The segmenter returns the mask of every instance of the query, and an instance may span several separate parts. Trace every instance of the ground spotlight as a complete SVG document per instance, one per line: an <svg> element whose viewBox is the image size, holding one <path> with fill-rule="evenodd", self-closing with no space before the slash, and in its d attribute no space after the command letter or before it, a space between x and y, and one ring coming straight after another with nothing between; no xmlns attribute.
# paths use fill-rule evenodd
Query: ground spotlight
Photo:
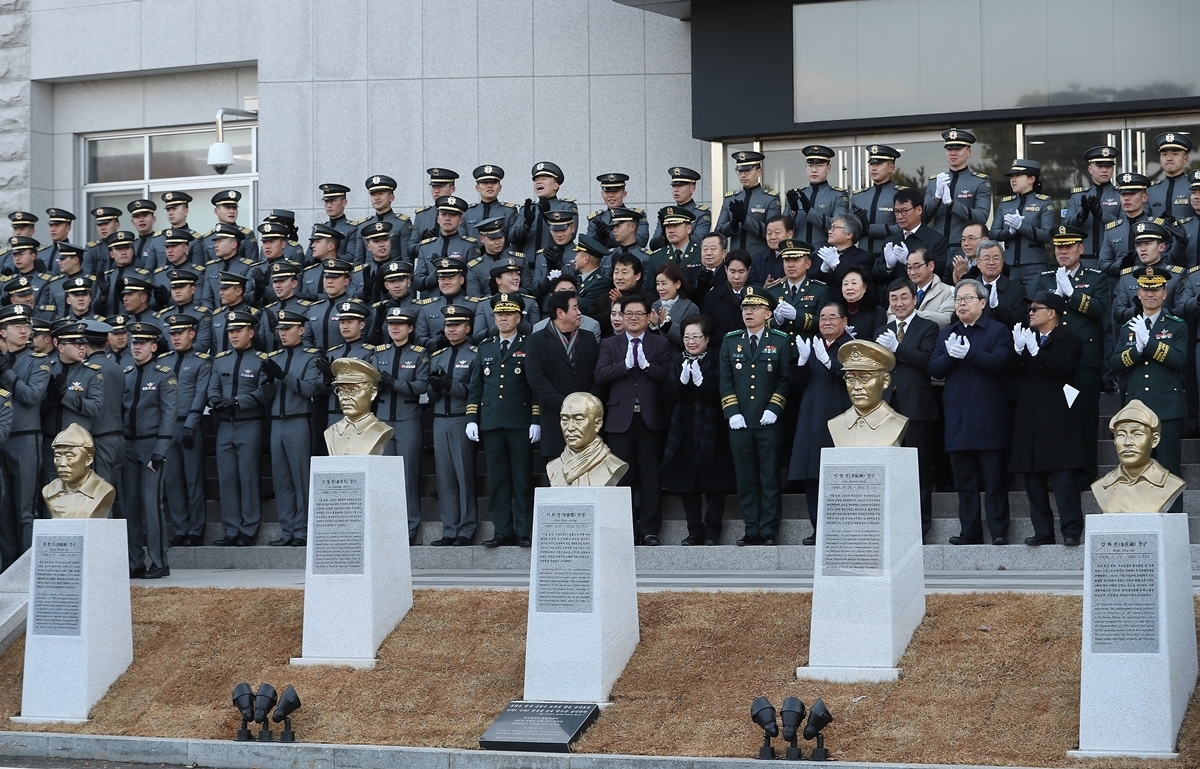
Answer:
<svg viewBox="0 0 1200 769"><path fill-rule="evenodd" d="M264 682L259 688L254 699L253 721L262 725L257 738L258 741L267 742L272 741L272 735L268 721L268 714L277 702L277 693L274 687Z"/></svg>
<svg viewBox="0 0 1200 769"><path fill-rule="evenodd" d="M802 760L802 750L797 746L798 730L805 716L805 705L801 700L795 697L786 697L781 708L781 718L783 726L782 735L789 744L786 756L787 760Z"/></svg>
<svg viewBox="0 0 1200 769"><path fill-rule="evenodd" d="M236 737L236 741L251 741L251 734L248 728L248 723L254 720L254 692L246 682L238 684L233 691L232 697L235 707L241 712L242 722Z"/></svg>
<svg viewBox="0 0 1200 769"><path fill-rule="evenodd" d="M290 743L295 742L295 738L290 719L290 715L301 707L301 701L293 686L289 685L279 697L278 704L272 716L274 723L284 722L284 727L280 734L280 742Z"/></svg>
<svg viewBox="0 0 1200 769"><path fill-rule="evenodd" d="M754 722L764 730L764 743L760 748L759 759L766 760L775 759L775 754L770 739L779 735L778 728L776 721L776 713L775 709L766 696L760 696L751 704L751 714Z"/></svg>
<svg viewBox="0 0 1200 769"><path fill-rule="evenodd" d="M834 720L820 697L813 705L809 713L809 717L803 735L806 740L816 739L817 743L810 756L810 760L819 761L828 760L828 751L824 745L824 740L821 731Z"/></svg>

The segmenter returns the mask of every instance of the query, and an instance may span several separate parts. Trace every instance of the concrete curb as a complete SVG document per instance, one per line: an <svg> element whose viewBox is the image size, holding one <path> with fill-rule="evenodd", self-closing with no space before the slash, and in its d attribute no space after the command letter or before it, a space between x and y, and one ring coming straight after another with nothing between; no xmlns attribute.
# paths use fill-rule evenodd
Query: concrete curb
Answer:
<svg viewBox="0 0 1200 769"><path fill-rule="evenodd" d="M763 763L751 758L742 759L581 754L553 754L357 745L292 744L84 735L30 732L0 732L0 756L102 760L141 763L160 763L228 769L309 769L313 767L344 769L393 769L399 765L408 769L762 769ZM830 769L994 769L982 766L902 763L864 763L831 761L821 765ZM749 753L757 748L757 742L746 746Z"/></svg>

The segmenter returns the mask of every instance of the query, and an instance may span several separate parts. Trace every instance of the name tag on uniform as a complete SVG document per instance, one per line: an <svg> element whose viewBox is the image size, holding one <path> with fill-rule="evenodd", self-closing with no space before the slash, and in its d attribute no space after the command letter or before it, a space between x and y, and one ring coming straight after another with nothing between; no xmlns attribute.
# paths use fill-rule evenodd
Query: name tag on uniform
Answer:
<svg viewBox="0 0 1200 769"><path fill-rule="evenodd" d="M973 199L973 193L969 191L959 191L956 197L959 199L964 199L968 200Z"/></svg>
<svg viewBox="0 0 1200 769"><path fill-rule="evenodd" d="M1040 211L1040 207L1035 204L1031 204L1026 206L1024 210L1027 212L1033 212L1035 213Z"/></svg>
<svg viewBox="0 0 1200 769"><path fill-rule="evenodd" d="M401 362L400 367L402 369L416 369L416 362Z"/></svg>
<svg viewBox="0 0 1200 769"><path fill-rule="evenodd" d="M467 369L470 365L470 361L456 361L455 366L456 369Z"/></svg>
<svg viewBox="0 0 1200 769"><path fill-rule="evenodd" d="M157 389L157 384L154 382L147 382L142 386L142 391L153 391Z"/></svg>
<svg viewBox="0 0 1200 769"><path fill-rule="evenodd" d="M249 369L245 369L240 372L240 376L244 378L257 378L257 372L253 370Z"/></svg>
<svg viewBox="0 0 1200 769"><path fill-rule="evenodd" d="M752 206L750 210L752 214L753 213L766 213L766 206Z"/></svg>

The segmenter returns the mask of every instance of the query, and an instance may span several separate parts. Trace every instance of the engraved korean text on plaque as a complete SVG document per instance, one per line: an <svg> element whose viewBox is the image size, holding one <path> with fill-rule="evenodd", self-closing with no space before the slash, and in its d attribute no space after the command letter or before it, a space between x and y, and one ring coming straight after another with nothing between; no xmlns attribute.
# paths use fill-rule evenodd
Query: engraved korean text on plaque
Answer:
<svg viewBox="0 0 1200 769"><path fill-rule="evenodd" d="M883 574L883 512L885 491L886 469L885 465L828 465L821 468L820 492L824 502L821 525L823 531L822 576L869 576Z"/></svg>
<svg viewBox="0 0 1200 769"><path fill-rule="evenodd" d="M34 581L32 601L31 634L42 636L81 636L84 537L79 535L38 535L34 541Z"/></svg>
<svg viewBox="0 0 1200 769"><path fill-rule="evenodd" d="M596 507L589 504L549 504L540 506L537 534L537 596L535 610L540 613L589 613L593 611L593 571Z"/></svg>
<svg viewBox="0 0 1200 769"><path fill-rule="evenodd" d="M1091 650L1095 653L1157 653L1160 649L1158 532L1091 535L1087 537L1091 566L1088 577L1091 597Z"/></svg>
<svg viewBox="0 0 1200 769"><path fill-rule="evenodd" d="M365 528L365 473L324 472L313 473L311 509L313 518L313 537L309 544L312 549L313 575L360 575L364 573Z"/></svg>

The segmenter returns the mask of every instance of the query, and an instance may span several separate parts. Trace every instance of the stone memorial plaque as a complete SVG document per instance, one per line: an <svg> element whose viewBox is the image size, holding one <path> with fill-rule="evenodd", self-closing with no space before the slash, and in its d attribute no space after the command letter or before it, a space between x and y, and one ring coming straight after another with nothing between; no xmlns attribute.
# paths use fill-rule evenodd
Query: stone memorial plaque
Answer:
<svg viewBox="0 0 1200 769"><path fill-rule="evenodd" d="M44 636L81 636L82 612L82 581L84 537L79 535L65 535L61 536L39 535L34 539L35 561L31 627L30 634Z"/></svg>
<svg viewBox="0 0 1200 769"><path fill-rule="evenodd" d="M1117 534L1095 534L1087 537L1091 561L1090 581L1091 603L1092 652L1154 654L1160 649L1158 534L1151 532L1132 532Z"/></svg>
<svg viewBox="0 0 1200 769"><path fill-rule="evenodd" d="M549 504L540 506L537 547L537 595L535 611L542 613L591 613L593 609L593 569L596 510L594 505L582 504Z"/></svg>
<svg viewBox="0 0 1200 769"><path fill-rule="evenodd" d="M593 703L554 703L513 701L506 706L479 740L480 748L494 750L565 753L570 752L570 744L575 741L598 716L600 707Z"/></svg>
<svg viewBox="0 0 1200 769"><path fill-rule="evenodd" d="M311 509L313 520L313 537L309 544L313 551L313 575L364 575L365 525L365 473L313 473Z"/></svg>
<svg viewBox="0 0 1200 769"><path fill-rule="evenodd" d="M883 521L886 469L884 465L831 465L821 467L820 491L824 504L820 525L823 530L823 576L870 576L883 574Z"/></svg>

